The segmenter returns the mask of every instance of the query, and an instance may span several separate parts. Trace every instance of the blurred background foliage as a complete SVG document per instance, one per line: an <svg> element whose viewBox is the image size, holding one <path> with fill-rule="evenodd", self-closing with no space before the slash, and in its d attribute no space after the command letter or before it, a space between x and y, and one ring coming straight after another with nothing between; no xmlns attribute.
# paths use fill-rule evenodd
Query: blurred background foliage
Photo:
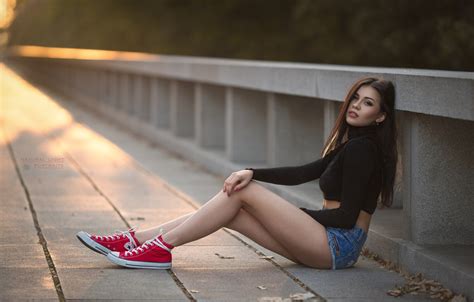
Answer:
<svg viewBox="0 0 474 302"><path fill-rule="evenodd" d="M246 59L368 66L474 71L474 0L439 1L415 0L388 1L384 0L163 0L17 0L15 17L8 29L8 45L29 45L135 51L165 54Z"/></svg>

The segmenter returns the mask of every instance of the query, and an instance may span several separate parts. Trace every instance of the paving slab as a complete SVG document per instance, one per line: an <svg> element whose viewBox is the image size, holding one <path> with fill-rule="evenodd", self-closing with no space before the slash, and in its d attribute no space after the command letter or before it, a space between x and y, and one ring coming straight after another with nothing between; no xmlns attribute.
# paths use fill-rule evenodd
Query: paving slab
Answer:
<svg viewBox="0 0 474 302"><path fill-rule="evenodd" d="M345 270L327 271L329 270L321 270L317 272L317 278L315 278L315 271L299 267L292 267L288 269L311 287L326 298L349 298L372 299L385 300L394 299L391 297L387 297L386 291L395 288L395 285L404 285L404 279L396 273L380 269L376 262L361 257L358 261L355 267ZM426 297L422 298L416 297L417 301L432 301L432 299ZM411 301L412 297L406 296L405 298Z"/></svg>
<svg viewBox="0 0 474 302"><path fill-rule="evenodd" d="M271 272L275 268L267 267L254 267L250 269L244 268L219 269L213 268L194 269L190 270L179 268L174 269L185 285L191 290L199 292L193 294L198 301L257 301L264 297L288 297L293 294L298 293L304 293L305 291L289 278L282 278ZM238 290L245 287L245 291ZM264 288L260 290L259 286Z"/></svg>
<svg viewBox="0 0 474 302"><path fill-rule="evenodd" d="M42 227L42 232L46 238L48 243L63 244L70 244L77 243L78 239L76 238L76 234L78 230L82 230L91 234L110 234L115 233L116 230L123 230L125 229L122 222L121 222L114 225L110 225L106 227L96 226L84 226L79 229L76 227L64 227L58 228L57 226L47 227Z"/></svg>
<svg viewBox="0 0 474 302"><path fill-rule="evenodd" d="M2 181L8 179L8 197L2 193L0 207L0 285L0 300L41 299L57 299L58 297L48 265L34 225L32 215L28 206L24 191L18 178L13 161L8 152L5 138L2 131L0 138L1 169Z"/></svg>
<svg viewBox="0 0 474 302"><path fill-rule="evenodd" d="M41 300L45 299L58 301L58 298L50 272L47 268L17 267L10 267L6 268L0 267L0 300L5 301L34 300Z"/></svg>
<svg viewBox="0 0 474 302"><path fill-rule="evenodd" d="M29 244L2 244L1 247L2 251L2 255L0 259L0 267L3 268L33 268L49 270L47 262L44 255L42 245L38 243L33 242Z"/></svg>
<svg viewBox="0 0 474 302"><path fill-rule="evenodd" d="M0 236L0 245L9 244L28 244L40 242L38 237L37 232L31 225L27 225L23 224L24 225L10 225L1 227Z"/></svg>
<svg viewBox="0 0 474 302"><path fill-rule="evenodd" d="M0 213L0 228L6 227L14 225L28 224L28 222L31 226L32 220L32 218L31 213L27 207L27 210L23 209L19 208L21 209L12 209L4 211Z"/></svg>
<svg viewBox="0 0 474 302"><path fill-rule="evenodd" d="M78 268L83 269L116 269L119 267L108 260L104 255L94 252L89 249L85 248L83 244L76 239L75 241L68 243L50 242L48 245L48 249L57 269L74 269Z"/></svg>
<svg viewBox="0 0 474 302"><path fill-rule="evenodd" d="M76 196L35 196L35 208L36 212L80 212L85 214L88 212L105 211L114 211L113 207L108 203L104 201L104 196L83 196L80 195Z"/></svg>
<svg viewBox="0 0 474 302"><path fill-rule="evenodd" d="M113 269L105 269L101 268L89 269L76 268L74 269L66 269L58 268L58 273L62 281L62 285L65 296L69 299L102 299L117 300L122 299L137 300L150 299L166 301L189 301L180 288L179 288L166 270L138 270L116 267Z"/></svg>
<svg viewBox="0 0 474 302"><path fill-rule="evenodd" d="M62 228L60 227L75 228L80 231L84 227L92 225L99 227L105 228L111 225L124 225L117 213L109 210L107 211L90 211L83 213L84 212L58 211L43 211L37 212L37 217L40 222L42 227L51 227Z"/></svg>

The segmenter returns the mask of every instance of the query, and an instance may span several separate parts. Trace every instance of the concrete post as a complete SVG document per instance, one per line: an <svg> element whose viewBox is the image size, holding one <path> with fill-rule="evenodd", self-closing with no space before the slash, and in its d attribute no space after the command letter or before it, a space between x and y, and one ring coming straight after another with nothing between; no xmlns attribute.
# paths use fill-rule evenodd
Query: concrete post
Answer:
<svg viewBox="0 0 474 302"><path fill-rule="evenodd" d="M92 71L92 77L91 81L93 82L93 99L95 102L95 104L99 104L99 106L102 102L102 91L101 91L103 86L102 77L102 70L100 69L94 68L90 71Z"/></svg>
<svg viewBox="0 0 474 302"><path fill-rule="evenodd" d="M196 144L205 148L216 148L224 150L225 148L225 88L212 85L198 83L195 90L196 96L196 110L195 114L196 130Z"/></svg>
<svg viewBox="0 0 474 302"><path fill-rule="evenodd" d="M474 141L472 137L474 126L472 122L412 113L407 113L403 125L403 153L404 161L403 174L404 188L403 192L406 203L403 209L407 238L418 244L474 244L474 225L473 221L474 207L472 200L474 189L472 182L474 178L474 159L472 155L474 150Z"/></svg>
<svg viewBox="0 0 474 302"><path fill-rule="evenodd" d="M159 78L151 78L150 87L150 121L152 125L159 128L166 129L170 129L170 110L171 96L170 92L171 88L171 81Z"/></svg>
<svg viewBox="0 0 474 302"><path fill-rule="evenodd" d="M343 104L342 102L329 101L325 101L323 107L323 124L324 129L323 140L323 145L328 138L336 122L337 117L341 108Z"/></svg>
<svg viewBox="0 0 474 302"><path fill-rule="evenodd" d="M127 111L127 106L129 102L130 97L129 96L129 78L128 74L124 73L122 73L118 76L120 76L119 95L119 104L118 109L124 112L125 114Z"/></svg>
<svg viewBox="0 0 474 302"><path fill-rule="evenodd" d="M268 164L271 166L296 165L306 163L314 160L320 157L320 153L322 146L324 129L323 116L324 101L319 102L313 98L270 93L268 95L268 139Z"/></svg>
<svg viewBox="0 0 474 302"><path fill-rule="evenodd" d="M100 69L96 72L98 72L99 79L98 83L99 87L98 88L98 93L99 97L98 99L101 107L102 106L105 110L107 106L107 104L109 91L108 82L108 77L109 75L107 70L100 70Z"/></svg>
<svg viewBox="0 0 474 302"><path fill-rule="evenodd" d="M171 129L174 135L180 137L193 137L194 135L194 84L190 82L186 82L178 81L174 80L172 86L171 113Z"/></svg>
<svg viewBox="0 0 474 302"><path fill-rule="evenodd" d="M142 104L141 113L141 118L144 122L149 123L150 121L150 77L146 76L142 76L142 99L141 106Z"/></svg>
<svg viewBox="0 0 474 302"><path fill-rule="evenodd" d="M114 108L117 108L118 98L118 93L119 85L118 81L119 77L118 78L118 73L111 71L110 73L109 71L108 82L109 91L108 96L108 105Z"/></svg>
<svg viewBox="0 0 474 302"><path fill-rule="evenodd" d="M267 164L267 100L265 94L257 91L228 87L226 91L226 155L230 161L244 163L254 163Z"/></svg>
<svg viewBox="0 0 474 302"><path fill-rule="evenodd" d="M80 91L80 80L82 76L82 69L81 67L77 67L74 72L73 83L74 91L75 93L79 93Z"/></svg>
<svg viewBox="0 0 474 302"><path fill-rule="evenodd" d="M128 114L132 117L138 119L139 119L141 108L142 90L143 92L142 85L141 76L139 75L134 74L130 74L130 94L131 96L129 101L130 103L128 109Z"/></svg>

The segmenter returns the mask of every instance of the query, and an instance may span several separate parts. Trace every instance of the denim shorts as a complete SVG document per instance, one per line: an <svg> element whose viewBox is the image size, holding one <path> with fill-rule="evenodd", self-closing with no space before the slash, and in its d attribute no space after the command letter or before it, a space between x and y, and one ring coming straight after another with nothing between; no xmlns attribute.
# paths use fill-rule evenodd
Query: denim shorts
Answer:
<svg viewBox="0 0 474 302"><path fill-rule="evenodd" d="M351 229L331 227L326 227L326 232L330 250L332 261L332 265L331 269L335 270L336 269L347 268L353 266L357 261L363 246L367 238L367 234L363 229L356 225ZM311 216L311 211L313 211L303 207L299 208ZM328 209L322 208L323 211Z"/></svg>
<svg viewBox="0 0 474 302"><path fill-rule="evenodd" d="M350 229L326 227L326 231L328 239L332 260L332 270L352 267L356 262L367 238L367 233L361 228L356 225Z"/></svg>

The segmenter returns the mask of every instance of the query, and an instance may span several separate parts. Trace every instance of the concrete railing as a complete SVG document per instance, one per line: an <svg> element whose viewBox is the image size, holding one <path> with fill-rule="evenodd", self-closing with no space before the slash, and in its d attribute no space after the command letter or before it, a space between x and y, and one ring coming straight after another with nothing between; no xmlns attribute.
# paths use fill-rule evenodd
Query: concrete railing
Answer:
<svg viewBox="0 0 474 302"><path fill-rule="evenodd" d="M205 165L211 170L223 175L247 166L259 167L303 164L318 158L323 144L333 125L344 96L350 86L357 78L370 75L381 76L394 82L396 86L396 104L400 138L399 142L401 169L398 174L394 206L401 216L399 228L404 230L402 238L418 244L474 244L474 184L474 156L474 73L411 69L375 68L329 65L252 61L91 50L63 49L24 46L10 49L7 54L9 60L28 69L35 78L80 100L85 104L137 132ZM307 198L301 198L300 204L308 205ZM281 193L291 194L280 188Z"/></svg>

